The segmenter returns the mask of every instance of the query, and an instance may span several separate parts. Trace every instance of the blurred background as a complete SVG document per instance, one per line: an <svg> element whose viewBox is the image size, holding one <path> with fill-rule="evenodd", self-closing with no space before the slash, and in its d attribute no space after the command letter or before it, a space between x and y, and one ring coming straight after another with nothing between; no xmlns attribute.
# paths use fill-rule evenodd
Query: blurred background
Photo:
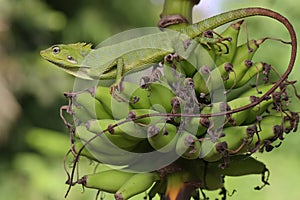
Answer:
<svg viewBox="0 0 300 200"><path fill-rule="evenodd" d="M68 102L64 97L63 92L72 90L74 78L65 73L53 65L43 60L39 55L39 51L56 43L90 42L96 45L106 38L122 31L138 27L156 26L162 7L163 0L74 0L70 1L52 0L0 0L0 146L0 199L13 200L17 199L28 200L57 200L64 199L67 186L63 183L67 180L63 168L63 158L69 147L68 131L59 117L59 107ZM292 133L286 137L280 148L265 154L254 155L266 163L271 172L270 184L261 191L254 191L254 187L260 184L260 176L252 176L237 178L226 178L226 185L229 192L236 188L237 192L229 199L261 199L266 200L289 199L299 199L300 161L300 134ZM202 0L195 10L195 22L205 17L214 15L224 10L249 6L261 6L278 11L287 17L294 25L296 30L300 30L300 14L299 10L300 2L291 0L282 1L276 0ZM274 41L269 41L260 49L257 58L272 64L282 72L287 65L290 52L290 47ZM257 39L266 36L276 37L289 40L286 30L279 24L267 19L258 17L247 21L250 37ZM96 191L86 189L83 194L81 186L76 186L72 190L68 198L74 200L95 199ZM299 80L299 61L289 80ZM295 98L292 103L294 111L300 111ZM212 198L217 192L209 192ZM110 195L105 195L106 199L111 199ZM143 199L141 196L134 199Z"/></svg>

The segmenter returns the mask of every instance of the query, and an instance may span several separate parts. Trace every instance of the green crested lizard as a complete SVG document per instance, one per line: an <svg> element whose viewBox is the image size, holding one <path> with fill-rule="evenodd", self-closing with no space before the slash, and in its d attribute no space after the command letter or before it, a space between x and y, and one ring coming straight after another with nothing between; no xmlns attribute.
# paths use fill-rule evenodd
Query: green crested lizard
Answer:
<svg viewBox="0 0 300 200"><path fill-rule="evenodd" d="M292 69L295 61L297 49L297 42L295 30L290 22L282 15L271 10L257 7L251 8L243 8L223 13L177 30L179 32L171 31L171 35L168 31L163 31L139 37L115 44L101 47L96 49L91 49L92 45L84 43L68 44L63 44L55 45L47 49L40 52L42 57L63 69L68 73L80 78L94 80L115 79L119 81L125 73L143 70L149 63L159 63L167 55L175 52L181 55L187 56L193 49L195 45L186 46L187 41L195 39L200 42L207 39L202 35L205 31L213 29L232 21L252 16L266 16L276 20L283 24L287 29L291 38L291 42L292 46L290 62L285 72L281 77L274 85L264 96L268 96L285 80L286 80ZM260 102L260 101L252 103L251 106ZM239 110L233 110L229 112L236 112ZM245 109L244 107L239 109Z"/></svg>

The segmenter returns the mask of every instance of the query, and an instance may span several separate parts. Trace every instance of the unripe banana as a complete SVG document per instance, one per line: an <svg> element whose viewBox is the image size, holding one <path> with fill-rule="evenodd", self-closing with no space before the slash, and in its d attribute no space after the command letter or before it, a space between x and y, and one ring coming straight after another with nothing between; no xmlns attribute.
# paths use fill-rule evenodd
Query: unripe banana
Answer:
<svg viewBox="0 0 300 200"><path fill-rule="evenodd" d="M89 158L91 154L92 155L91 159L95 158L99 162L107 164L121 166L129 164L132 161L138 159L138 156L135 154L129 154L128 151L123 150L119 147L111 142L105 134L103 134L97 137L96 137L85 146L85 148L91 153L87 154L83 154ZM75 137L76 137L81 140L83 144L88 141L95 136L95 134L87 130L85 126L77 126L75 132ZM124 147L127 143L122 143L123 138L120 142L117 138L115 142L120 143L121 143ZM130 140L127 144L129 145L133 145ZM79 150L80 144L78 144L78 149L76 150ZM135 146L138 144L139 143L135 143ZM130 149L134 148L129 146Z"/></svg>
<svg viewBox="0 0 300 200"><path fill-rule="evenodd" d="M113 125L116 124L116 120L112 119L103 119L99 120L93 119L86 122L86 126L87 130L96 134L99 133ZM117 135L121 135L124 133L116 131L117 127L116 127L111 130L112 133Z"/></svg>
<svg viewBox="0 0 300 200"><path fill-rule="evenodd" d="M165 116L155 116L147 117L139 118L139 117L141 116L155 114L159 115L164 113L160 113L157 111L149 109L132 109L129 113L128 118L130 118L134 120L134 121L135 123L143 125L156 124L156 123L165 122L167 120ZM140 119L135 120L137 118L138 118Z"/></svg>
<svg viewBox="0 0 300 200"><path fill-rule="evenodd" d="M251 40L237 47L236 52L232 61L232 64L233 66L238 65L245 62L247 60L251 61L252 59L259 47L264 41L265 40ZM243 73L248 68L240 68L242 69L235 68L236 73Z"/></svg>
<svg viewBox="0 0 300 200"><path fill-rule="evenodd" d="M178 135L176 126L173 125L168 123L158 123L154 125L153 125L148 128L148 140L152 147L156 150L160 152L169 152L174 150L176 145Z"/></svg>
<svg viewBox="0 0 300 200"><path fill-rule="evenodd" d="M80 156L81 156L85 157L91 160L93 160L99 162L98 158L96 158L94 154L86 148L85 148L81 151ZM74 143L73 150L76 152L78 152L80 148L81 149L83 147L83 143L82 141L78 141Z"/></svg>
<svg viewBox="0 0 300 200"><path fill-rule="evenodd" d="M203 66L194 74L193 79L195 91L199 94L203 94L207 95L209 92L209 85L207 83L207 79L208 81L211 73L211 71L210 67L206 66Z"/></svg>
<svg viewBox="0 0 300 200"><path fill-rule="evenodd" d="M180 163L183 168L190 174L189 180L184 181L188 182L192 180L196 180L197 183L200 183L199 188L202 189L209 190L213 190L220 189L224 187L224 181L219 166L220 162L215 162L219 164L212 163L208 163L202 159L198 159L194 160L189 160L188 162L184 162Z"/></svg>
<svg viewBox="0 0 300 200"><path fill-rule="evenodd" d="M115 135L119 135L129 140L137 141L141 141L147 137L145 128L138 125L132 121L131 121L124 123L115 127L110 129L110 134ZM86 124L87 129L92 132L95 133L99 133L104 130L111 127L116 124L125 120L125 119L118 120L108 119L104 119L100 120L89 120Z"/></svg>
<svg viewBox="0 0 300 200"><path fill-rule="evenodd" d="M163 67L164 77L169 84L172 85L173 83L180 82L186 77L185 73L179 61L179 58L177 54L170 54L166 56L165 55Z"/></svg>
<svg viewBox="0 0 300 200"><path fill-rule="evenodd" d="M222 34L221 32L221 36L225 38L231 38L230 40L226 40L222 42L227 46L228 50L228 52L219 54L220 53L216 53L215 62L217 66L221 65L223 63L230 62L228 63L232 62L234 56L236 52L237 47L237 43L241 25L242 25L243 21L244 20L242 20L235 23L233 23L224 30ZM226 52L226 50L221 51L224 52Z"/></svg>
<svg viewBox="0 0 300 200"><path fill-rule="evenodd" d="M82 124L80 123L84 123L91 119L93 119L93 118L90 114L84 107L80 106L77 106L73 105L71 107L71 113L74 117L75 123Z"/></svg>
<svg viewBox="0 0 300 200"><path fill-rule="evenodd" d="M216 128L220 125L225 125L225 127L230 126L236 126L248 124L253 123L256 119L256 117L264 113L273 102L270 98L269 100L263 101L254 107L237 112L230 115L226 115L226 118L222 117L223 116L217 117L213 117L209 119L202 119L203 123L205 126L200 129L200 134L207 129L210 124ZM203 107L201 114L207 114L214 113L236 109L249 104L256 98L255 96L251 96L250 92L245 93L250 96L243 95L228 102L229 103L222 102L218 102L214 103L209 106ZM191 130L195 126L187 126L190 132L195 132ZM197 123L196 117L190 121ZM251 90L253 94L257 94L256 90ZM256 97L263 96L260 94ZM227 119L227 123L225 123L226 121ZM199 136L201 135L196 135Z"/></svg>
<svg viewBox="0 0 300 200"><path fill-rule="evenodd" d="M259 97L261 97L269 90L273 87L273 84L262 84L264 85L260 85L249 87L247 84L246 86L239 89L234 90L233 93L229 93L228 97L227 95L227 100L230 101L237 98L251 97L252 96L261 98ZM279 88L275 90L275 92L280 90L279 89ZM269 101L268 99L267 101Z"/></svg>
<svg viewBox="0 0 300 200"><path fill-rule="evenodd" d="M234 113L229 116L230 117L229 121L225 126L238 126L242 124L248 117L249 109L245 110L243 110L239 112ZM244 97L242 98L237 98L230 101L226 104L228 105L230 109L234 109L247 105L251 103L250 101L250 97ZM256 120L256 117L255 118Z"/></svg>
<svg viewBox="0 0 300 200"><path fill-rule="evenodd" d="M249 89L248 90L243 92L240 95L239 93L239 97L255 96L260 97L273 87L273 84L263 84L265 85L260 85L256 87ZM258 89L261 92L259 93L258 94ZM276 89L275 91L277 91Z"/></svg>
<svg viewBox="0 0 300 200"><path fill-rule="evenodd" d="M93 97L91 93L87 92L82 92L77 94L76 94L74 98L75 102L74 103L78 104L84 107L92 117L94 119L106 119L111 118L111 115L107 113L107 112L104 107L98 100Z"/></svg>
<svg viewBox="0 0 300 200"><path fill-rule="evenodd" d="M125 137L121 135L114 135L109 133L105 133L105 135L112 143L118 147L127 151L132 151L137 145L140 141L141 140L132 140ZM104 135L103 136L104 138Z"/></svg>
<svg viewBox="0 0 300 200"><path fill-rule="evenodd" d="M172 89L167 83L163 82L153 82L150 84L149 91L149 101L150 99L152 109L153 109L160 112L166 113L170 113L172 109L171 101L172 99L175 95Z"/></svg>
<svg viewBox="0 0 300 200"><path fill-rule="evenodd" d="M145 172L143 173L138 173L129 178L118 190L114 195L116 200L126 200L132 197L145 191L151 187L154 183L160 179L160 177L158 173L154 172Z"/></svg>
<svg viewBox="0 0 300 200"><path fill-rule="evenodd" d="M253 64L252 61L251 61L259 46L262 43L261 40L257 41L256 40L252 40L243 44L237 48L236 53L232 61L231 65L232 69L229 70L226 80L224 80L224 84L226 89L231 89L236 88L236 83L240 82L240 81L248 70ZM223 67L219 68L218 68L222 75L222 71L224 71ZM250 51L249 49L250 46ZM241 83L240 86L242 85Z"/></svg>
<svg viewBox="0 0 300 200"><path fill-rule="evenodd" d="M216 129L223 126L226 121L226 117L224 116L217 116L215 117L205 118L201 119L201 124L205 126L210 132L211 128ZM223 102L216 102L206 106L204 106L201 111L201 114L210 114L214 113L223 112L230 110L230 108L227 103Z"/></svg>
<svg viewBox="0 0 300 200"><path fill-rule="evenodd" d="M246 120L241 124L244 125L245 125L253 123L257 120L257 116L260 116L273 104L274 100L272 99L268 100L263 101L257 105L251 108L247 114L248 114ZM257 97L250 97L250 99L255 98ZM251 99L250 101L252 101Z"/></svg>
<svg viewBox="0 0 300 200"><path fill-rule="evenodd" d="M214 143L213 146L207 144L212 142L208 141L202 141L202 151L203 159L209 162L219 161L224 156L224 152L226 154L234 152L234 154L240 154L245 153L249 151L258 150L254 149L262 145L265 140L269 140L277 136L273 129L276 125L280 125L282 122L282 117L274 116L267 116L262 119L260 123L255 125L250 126L246 126L228 127L223 129L222 131L224 135L223 137L219 138L218 142ZM255 134L256 131L259 135L259 139ZM258 126L262 129L260 131L257 126Z"/></svg>
<svg viewBox="0 0 300 200"><path fill-rule="evenodd" d="M247 60L243 62L233 65L230 63L226 63L217 67L216 70L219 70L219 72L224 82L224 87L227 89L232 89L236 88L236 84L244 75L248 69L248 68L252 66L252 62Z"/></svg>
<svg viewBox="0 0 300 200"><path fill-rule="evenodd" d="M172 109L171 113L174 114L179 114L183 112L183 111L188 112L189 110L185 109L190 105L186 105L186 101L185 101L181 98L177 96L173 97L171 101ZM170 118L174 121L174 123L178 124L182 123L183 118L180 116L176 116L174 117L174 116ZM190 96L189 97L190 99Z"/></svg>
<svg viewBox="0 0 300 200"><path fill-rule="evenodd" d="M182 70L184 71L185 77L193 77L197 70L196 64L195 57L191 58L191 56L187 59L189 60L184 60L180 61L180 65L182 66ZM196 54L192 54L192 56L194 55Z"/></svg>
<svg viewBox="0 0 300 200"><path fill-rule="evenodd" d="M132 177L136 174L135 173L127 172L115 169L111 169L111 170L104 171L93 174L86 175L77 181L77 183L82 184L84 187L96 189L106 192L110 193L114 193L118 191L118 189Z"/></svg>
<svg viewBox="0 0 300 200"><path fill-rule="evenodd" d="M250 124L257 120L257 116L259 116L265 112L269 107L274 102L273 99L263 101L254 107L238 112L234 113L230 116L232 120L231 121L227 126L231 124L232 125L237 125L235 126ZM250 96L246 97L243 97L237 98L228 102L229 107L233 110L238 108L249 104L252 103L254 96Z"/></svg>
<svg viewBox="0 0 300 200"><path fill-rule="evenodd" d="M120 101L112 97L111 92L110 94L110 89L109 87L99 86L96 89L95 94L95 98L99 100L102 104L106 110L112 117L114 119L120 119L125 118L127 117L129 112L131 109L130 103L126 100L122 101L121 99ZM116 95L119 95L117 92Z"/></svg>
<svg viewBox="0 0 300 200"><path fill-rule="evenodd" d="M104 140L108 139L111 142L119 148L123 149L127 151L131 151L137 144L137 143L141 141L141 139L137 140L138 139L129 136L124 132L117 126L109 131L106 132L99 136L99 138L101 138ZM108 130L110 126L114 124L113 120L107 119L103 119L105 120L98 120L90 121L86 122L88 123L87 129L92 132L94 131L94 133L99 133L104 130L108 128ZM92 129L93 131L90 130Z"/></svg>
<svg viewBox="0 0 300 200"><path fill-rule="evenodd" d="M252 78L263 70L265 65L267 65L266 63L258 62L260 63L255 63L251 66L249 68L244 75L239 81L237 81L235 88L238 88L244 85L252 79Z"/></svg>
<svg viewBox="0 0 300 200"><path fill-rule="evenodd" d="M224 181L222 176L221 173L218 172L218 168L214 167L210 167L209 164L208 165L205 172L204 177L204 181L203 179L204 185L204 189L209 190L215 190L220 189L224 187Z"/></svg>
<svg viewBox="0 0 300 200"><path fill-rule="evenodd" d="M145 109L149 109L151 106L149 99L148 92L146 89L142 88L137 84L131 82L125 81L123 81L121 85L122 89L121 94L125 96L124 97L128 99L132 108L134 109L138 109L142 108Z"/></svg>
<svg viewBox="0 0 300 200"><path fill-rule="evenodd" d="M248 155L237 155L230 157L229 166L223 169L219 168L222 175L229 176L240 176L252 174L261 174L265 172L266 171L266 167L264 163L260 161L259 161L252 157Z"/></svg>
<svg viewBox="0 0 300 200"><path fill-rule="evenodd" d="M186 131L183 131L179 136L176 145L176 153L183 158L188 159L196 159L198 158L201 151L201 145L198 138L194 135Z"/></svg>
<svg viewBox="0 0 300 200"><path fill-rule="evenodd" d="M197 46L191 54L188 59L189 60L184 60L180 61L181 64L184 71L185 71L186 77L190 77L192 78L199 69L200 67L205 66L214 66L215 64L214 60L213 60L215 56L214 51L210 50L209 51L204 47L201 45L197 45Z"/></svg>
<svg viewBox="0 0 300 200"><path fill-rule="evenodd" d="M195 134L197 137L201 137L202 135L206 133L206 131L210 124L210 122L208 118L204 118L195 117L191 118L186 118L187 122L184 126L184 129L191 133Z"/></svg>

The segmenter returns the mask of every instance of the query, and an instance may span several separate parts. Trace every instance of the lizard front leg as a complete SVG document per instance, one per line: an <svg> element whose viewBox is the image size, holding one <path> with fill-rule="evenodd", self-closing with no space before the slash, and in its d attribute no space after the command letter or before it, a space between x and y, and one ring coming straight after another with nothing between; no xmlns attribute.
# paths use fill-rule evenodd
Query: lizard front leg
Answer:
<svg viewBox="0 0 300 200"><path fill-rule="evenodd" d="M117 67L116 74L115 83L113 83L110 87L110 93L113 97L114 98L119 101L126 102L130 100L126 99L120 95L123 89L122 83L124 78L125 65L123 57L121 57L117 59Z"/></svg>

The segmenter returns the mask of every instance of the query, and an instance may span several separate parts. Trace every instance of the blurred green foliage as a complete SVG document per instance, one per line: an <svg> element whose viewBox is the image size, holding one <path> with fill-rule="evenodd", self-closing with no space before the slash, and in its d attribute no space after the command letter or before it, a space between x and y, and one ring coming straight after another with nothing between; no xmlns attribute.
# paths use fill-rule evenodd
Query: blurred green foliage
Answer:
<svg viewBox="0 0 300 200"><path fill-rule="evenodd" d="M28 200L63 199L67 186L64 182L67 178L63 169L63 158L69 147L68 132L59 117L59 107L67 103L62 92L73 90L73 78L39 57L39 51L55 43L66 43L82 41L97 44L108 37L122 31L136 27L155 26L159 17L160 7L147 0L125 0L103 0L99 1L93 0L82 1L78 0L70 1L46 0L0 0L0 100L1 104L0 113L0 185L0 199L6 199L10 200L19 199ZM95 191L81 195L82 189L78 186L70 194L69 199L94 199Z"/></svg>
<svg viewBox="0 0 300 200"><path fill-rule="evenodd" d="M92 43L96 45L108 37L125 30L138 27L156 26L161 8L160 1L140 0L88 0L84 1L76 0L71 1L51 0L0 0L0 101L1 105L0 110L0 199L12 200L16 199L31 200L62 200L67 187L64 183L66 178L63 168L63 158L69 147L68 132L59 117L59 107L67 103L62 92L72 90L73 84L73 78L40 58L38 51L55 43L66 43L82 41ZM258 177L228 179L228 189L235 189L239 191L230 199L295 199L300 196L297 183L300 177L298 172L300 161L298 154L300 147L296 134L291 134L284 142L281 147L268 154L258 155L269 167L271 171L271 185L258 192L252 189L259 181ZM262 6L279 11L285 15L294 23L296 30L300 28L299 20L300 14L299 10L300 2L289 0L284 1L272 0L230 0L220 1L222 9L226 10L248 6ZM289 54L289 47L270 40L269 45L264 45L258 58L273 64L280 71L284 70ZM288 39L286 32L281 26L260 18L247 20L250 37L258 38L266 36L277 37ZM73 189L68 198L73 200L88 199L94 199L96 191L87 190L83 195L79 186ZM297 67L290 79L297 80L300 72ZM210 11L211 7L202 7L201 12ZM299 111L296 105L294 108ZM219 6L216 2L215 7Z"/></svg>

